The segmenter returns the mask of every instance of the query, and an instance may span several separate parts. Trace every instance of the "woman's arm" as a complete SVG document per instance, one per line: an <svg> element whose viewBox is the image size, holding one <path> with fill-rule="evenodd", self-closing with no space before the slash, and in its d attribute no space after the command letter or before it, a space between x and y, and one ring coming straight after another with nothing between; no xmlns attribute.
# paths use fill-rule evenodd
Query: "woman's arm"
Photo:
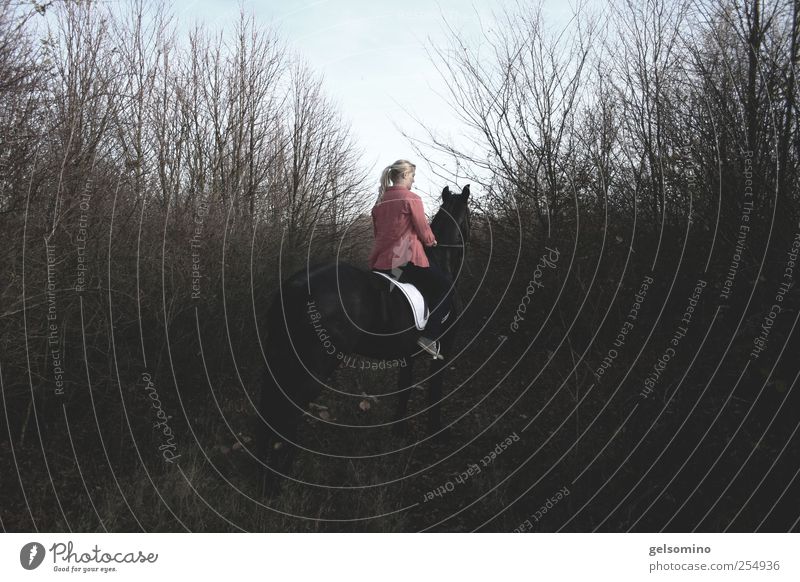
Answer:
<svg viewBox="0 0 800 582"><path fill-rule="evenodd" d="M415 231L421 241L426 246L432 246L436 241L435 237L430 228L426 217L424 211L422 200L417 196L413 196L408 199L410 207L411 221Z"/></svg>

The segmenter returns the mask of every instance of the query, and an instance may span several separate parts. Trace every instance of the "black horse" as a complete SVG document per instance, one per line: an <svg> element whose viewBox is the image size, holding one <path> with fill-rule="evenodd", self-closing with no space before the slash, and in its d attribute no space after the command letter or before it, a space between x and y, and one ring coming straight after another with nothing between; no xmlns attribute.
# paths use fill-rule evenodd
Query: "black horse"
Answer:
<svg viewBox="0 0 800 582"><path fill-rule="evenodd" d="M414 325L410 308L401 292L388 290L390 283L382 276L346 263L336 263L308 267L292 275L277 291L267 314L267 365L260 395L259 413L266 427L257 432L257 456L271 471L264 474L266 490L274 491L275 477L289 469L294 453L298 425L310 402L318 396L324 383L342 362L343 355L356 354L382 360L410 360L417 355L431 357L416 344L420 334ZM442 204L431 222L431 228L437 240L437 246L425 248L429 261L439 267L455 285L465 257L465 246L469 239L469 186L465 186L460 194L452 194L447 187L442 191ZM432 360L428 399L431 407L428 418L428 430L433 434L441 429L440 405L444 369L454 353L454 341L461 307L457 293L452 293L453 300L440 341L445 360ZM397 432L406 431L406 412L412 384L412 366L399 367L398 389L400 395L395 417Z"/></svg>

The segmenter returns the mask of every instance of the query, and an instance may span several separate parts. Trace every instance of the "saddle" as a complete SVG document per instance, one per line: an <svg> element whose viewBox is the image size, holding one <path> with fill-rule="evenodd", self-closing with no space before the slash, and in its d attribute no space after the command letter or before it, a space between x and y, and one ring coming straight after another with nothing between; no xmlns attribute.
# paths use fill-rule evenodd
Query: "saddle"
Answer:
<svg viewBox="0 0 800 582"><path fill-rule="evenodd" d="M420 331L424 329L429 316L429 310L425 300L421 292L412 283L403 283L384 273L377 271L371 271L376 275L382 277L390 282L390 290L394 287L400 290L411 308L416 328Z"/></svg>

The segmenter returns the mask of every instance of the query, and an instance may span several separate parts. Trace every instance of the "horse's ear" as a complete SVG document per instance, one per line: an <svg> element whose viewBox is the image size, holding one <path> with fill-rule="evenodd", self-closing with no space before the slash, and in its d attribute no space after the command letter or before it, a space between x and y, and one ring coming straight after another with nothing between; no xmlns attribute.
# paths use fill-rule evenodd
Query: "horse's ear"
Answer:
<svg viewBox="0 0 800 582"><path fill-rule="evenodd" d="M461 194L464 198L466 202L467 201L469 197L470 193L470 186L468 183L462 190Z"/></svg>
<svg viewBox="0 0 800 582"><path fill-rule="evenodd" d="M443 202L447 202L451 196L452 195L448 186L445 186L443 190L442 191L442 198Z"/></svg>

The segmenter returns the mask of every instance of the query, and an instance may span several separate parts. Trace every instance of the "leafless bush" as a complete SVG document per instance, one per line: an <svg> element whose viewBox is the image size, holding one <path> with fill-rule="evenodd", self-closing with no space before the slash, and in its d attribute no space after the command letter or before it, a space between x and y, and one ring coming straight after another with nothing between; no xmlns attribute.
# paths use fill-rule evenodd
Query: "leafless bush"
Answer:
<svg viewBox="0 0 800 582"><path fill-rule="evenodd" d="M3 347L2 368L10 410L31 412L33 392L44 419L57 420L53 349L61 350L65 403L81 402L91 392L108 396L116 385L131 388L145 368L163 382L180 383L198 369L180 364L198 356L198 336L224 342L207 353L208 373L220 377L237 374L229 368L234 356L254 371L261 366L256 333L260 312L277 283L279 254L283 243L285 270L305 254L313 235L314 257L333 257L342 234L362 204L363 178L356 144L316 76L289 53L277 35L243 12L232 30L215 32L198 26L183 39L166 4L136 0L123 5L67 1L26 7L4 0L0 4L0 204L4 223L1 265L10 276L3 281L0 341ZM25 433L24 414L13 422L16 437ZM180 379L166 372L178 367Z"/></svg>

